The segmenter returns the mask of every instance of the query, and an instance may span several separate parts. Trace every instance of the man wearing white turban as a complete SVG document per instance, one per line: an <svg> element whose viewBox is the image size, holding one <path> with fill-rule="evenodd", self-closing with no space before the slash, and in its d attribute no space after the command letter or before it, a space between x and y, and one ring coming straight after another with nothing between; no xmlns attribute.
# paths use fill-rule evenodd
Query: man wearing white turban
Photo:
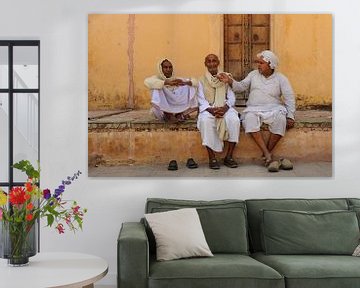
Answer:
<svg viewBox="0 0 360 288"><path fill-rule="evenodd" d="M275 71L279 61L276 55L271 50L265 50L257 55L256 63L258 64L258 69L250 72L246 78L239 82L224 74L219 75L220 80L230 85L235 92L242 92L250 88L249 98L246 104L247 106L242 116L243 124L246 133L249 133L263 153L264 160L269 172L277 172L281 168L287 170L293 169L293 165L288 159L274 160L272 153L273 149L279 141L285 134L286 129L294 127L295 111L295 95L288 79L282 74ZM267 143L259 130L263 123L268 124L270 134Z"/></svg>
<svg viewBox="0 0 360 288"><path fill-rule="evenodd" d="M188 118L190 113L196 111L198 106L196 96L197 80L192 78L188 79L180 78L175 78L173 66L170 60L166 59L161 59L157 65L157 75L155 75L145 79L144 83L151 91L151 102L152 106L151 111L157 119L166 121L170 120L174 117L180 122Z"/></svg>
<svg viewBox="0 0 360 288"><path fill-rule="evenodd" d="M240 121L238 116L238 112L232 107L235 105L235 96L229 85L221 82L217 77L219 71L218 67L220 63L219 59L215 54L210 54L206 56L204 63L206 67L205 75L199 79L198 97L199 101L199 115L197 125L200 131L202 140L202 145L206 147L209 158L209 167L212 169L219 169L220 167L214 152L222 152L224 148L224 141L227 142L227 149L224 161L224 165L231 168L235 168L239 166L233 158L233 152L236 144L239 140Z"/></svg>

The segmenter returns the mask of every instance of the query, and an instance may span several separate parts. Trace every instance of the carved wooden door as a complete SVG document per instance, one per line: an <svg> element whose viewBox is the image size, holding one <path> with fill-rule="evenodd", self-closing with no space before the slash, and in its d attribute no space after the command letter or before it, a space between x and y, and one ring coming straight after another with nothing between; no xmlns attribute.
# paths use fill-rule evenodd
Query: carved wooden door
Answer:
<svg viewBox="0 0 360 288"><path fill-rule="evenodd" d="M224 66L226 72L230 72L236 80L242 80L251 70L256 69L256 65L254 63L254 59L256 59L256 54L266 49L269 49L270 43L270 14L224 14L224 57L225 61ZM237 94L236 106L244 106L249 92Z"/></svg>

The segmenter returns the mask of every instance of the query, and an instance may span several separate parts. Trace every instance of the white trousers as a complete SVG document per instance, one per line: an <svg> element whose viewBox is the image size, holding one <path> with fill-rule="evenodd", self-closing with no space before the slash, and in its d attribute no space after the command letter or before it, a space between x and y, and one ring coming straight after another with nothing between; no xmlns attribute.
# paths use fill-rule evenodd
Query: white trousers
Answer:
<svg viewBox="0 0 360 288"><path fill-rule="evenodd" d="M222 152L224 147L223 141L219 139L217 132L216 125L216 118L212 114L207 111L202 111L198 117L197 126L200 131L202 140L202 145L210 148L214 151L218 152ZM229 135L228 142L233 142L238 143L239 139L240 127L240 121L238 116L238 112L233 108L231 108L225 113L224 118L226 123L227 129Z"/></svg>

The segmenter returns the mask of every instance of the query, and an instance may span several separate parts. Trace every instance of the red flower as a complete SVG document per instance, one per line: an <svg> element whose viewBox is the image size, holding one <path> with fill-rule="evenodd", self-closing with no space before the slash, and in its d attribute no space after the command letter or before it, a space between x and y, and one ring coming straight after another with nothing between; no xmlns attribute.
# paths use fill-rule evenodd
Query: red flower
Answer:
<svg viewBox="0 0 360 288"><path fill-rule="evenodd" d="M25 189L22 187L13 187L10 192L9 195L9 200L12 205L14 205L18 204L18 205L22 204L26 201L25 194Z"/></svg>
<svg viewBox="0 0 360 288"><path fill-rule="evenodd" d="M65 218L65 221L68 226L71 222L71 215L69 214L67 214Z"/></svg>
<svg viewBox="0 0 360 288"><path fill-rule="evenodd" d="M31 203L29 203L28 205L27 203L26 209L29 210L33 209L34 207L35 206Z"/></svg>
<svg viewBox="0 0 360 288"><path fill-rule="evenodd" d="M72 207L73 213L74 215L79 214L79 212L80 206L74 206L76 207Z"/></svg>
<svg viewBox="0 0 360 288"><path fill-rule="evenodd" d="M59 223L56 227L57 231L58 229L59 234L60 234L64 233L65 229L64 230L63 224Z"/></svg>
<svg viewBox="0 0 360 288"><path fill-rule="evenodd" d="M27 216L26 214L26 219L27 221L31 221L33 218L33 214L28 214Z"/></svg>
<svg viewBox="0 0 360 288"><path fill-rule="evenodd" d="M28 183L25 183L26 190L29 192L31 192L33 189L33 187L31 183L30 182L26 182Z"/></svg>
<svg viewBox="0 0 360 288"><path fill-rule="evenodd" d="M29 200L31 197L31 195L27 193L25 193L25 197L24 195L25 200Z"/></svg>

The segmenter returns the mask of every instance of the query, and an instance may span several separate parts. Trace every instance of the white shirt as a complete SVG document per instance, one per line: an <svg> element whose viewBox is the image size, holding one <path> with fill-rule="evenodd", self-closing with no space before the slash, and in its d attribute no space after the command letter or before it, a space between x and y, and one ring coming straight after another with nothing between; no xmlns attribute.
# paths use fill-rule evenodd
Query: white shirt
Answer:
<svg viewBox="0 0 360 288"><path fill-rule="evenodd" d="M239 82L233 81L232 87L235 92L242 92L250 88L249 98L246 104L247 108L243 112L254 111L267 111L275 109L285 110L288 118L294 119L295 115L295 95L288 79L282 74L278 72L274 72L271 76L267 77L263 76L258 70L253 70L248 74L246 78Z"/></svg>

